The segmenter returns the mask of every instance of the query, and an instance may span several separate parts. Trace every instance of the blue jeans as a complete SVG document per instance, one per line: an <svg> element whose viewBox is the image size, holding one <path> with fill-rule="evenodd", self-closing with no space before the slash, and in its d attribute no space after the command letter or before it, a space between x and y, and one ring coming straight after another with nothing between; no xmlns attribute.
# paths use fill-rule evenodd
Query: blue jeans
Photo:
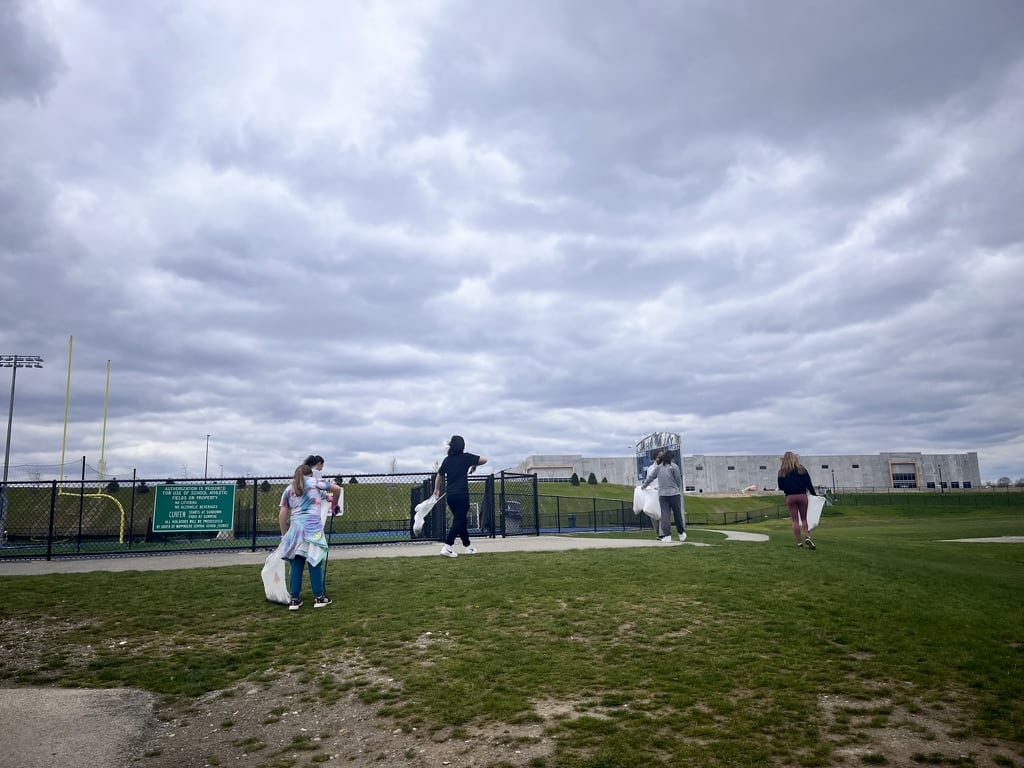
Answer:
<svg viewBox="0 0 1024 768"><path fill-rule="evenodd" d="M297 555L290 561L291 565L289 576L289 594L294 599L299 599L301 594L303 570L307 563L305 557ZM318 565L308 565L310 585L315 597L321 597L325 595L324 574L324 564L327 560L322 560Z"/></svg>

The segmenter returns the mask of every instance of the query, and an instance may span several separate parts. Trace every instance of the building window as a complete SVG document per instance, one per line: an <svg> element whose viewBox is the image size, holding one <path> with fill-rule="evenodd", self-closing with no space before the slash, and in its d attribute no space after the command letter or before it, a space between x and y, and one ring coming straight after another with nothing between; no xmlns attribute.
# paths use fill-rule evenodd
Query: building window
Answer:
<svg viewBox="0 0 1024 768"><path fill-rule="evenodd" d="M960 487L960 483L958 481L955 481L951 482L951 487L954 488L958 488Z"/></svg>
<svg viewBox="0 0 1024 768"><path fill-rule="evenodd" d="M760 465L759 468L761 470L767 470L767 466L765 465Z"/></svg>
<svg viewBox="0 0 1024 768"><path fill-rule="evenodd" d="M704 468L703 465L696 465L695 467L695 471L703 471Z"/></svg>
<svg viewBox="0 0 1024 768"><path fill-rule="evenodd" d="M857 464L853 464L850 466L854 469L859 469L861 465Z"/></svg>
<svg viewBox="0 0 1024 768"><path fill-rule="evenodd" d="M964 481L962 486L966 489L968 489L972 488L972 482L970 481Z"/></svg>
<svg viewBox="0 0 1024 768"><path fill-rule="evenodd" d="M894 488L917 488L916 467L914 463L893 463L891 466L893 485Z"/></svg>
<svg viewBox="0 0 1024 768"><path fill-rule="evenodd" d="M931 489L935 489L936 485L934 484L936 483L931 481L926 483L926 488Z"/></svg>
<svg viewBox="0 0 1024 768"><path fill-rule="evenodd" d="M727 470L735 470L735 466L731 465L729 465L728 467L727 465Z"/></svg>
<svg viewBox="0 0 1024 768"><path fill-rule="evenodd" d="M822 464L821 467L823 469L828 469L829 467L829 465L827 464Z"/></svg>
<svg viewBox="0 0 1024 768"><path fill-rule="evenodd" d="M893 473L893 488L913 488L917 487L916 478L916 474L912 472L908 473Z"/></svg>
<svg viewBox="0 0 1024 768"><path fill-rule="evenodd" d="M693 492L696 490L695 486L686 486L685 489L686 492Z"/></svg>

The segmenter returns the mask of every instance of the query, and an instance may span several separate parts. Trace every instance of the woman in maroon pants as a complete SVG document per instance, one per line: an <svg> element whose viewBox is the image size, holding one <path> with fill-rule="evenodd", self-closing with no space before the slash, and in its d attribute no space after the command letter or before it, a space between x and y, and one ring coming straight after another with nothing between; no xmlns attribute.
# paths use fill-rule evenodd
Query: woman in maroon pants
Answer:
<svg viewBox="0 0 1024 768"><path fill-rule="evenodd" d="M809 549L816 549L815 545L810 536L810 530L807 519L808 504L807 493L816 495L813 484L805 467L801 464L797 455L788 450L783 456L778 474L778 488L786 494L786 503L791 519L792 527L798 547L805 546ZM806 537L801 540L801 524L806 532Z"/></svg>

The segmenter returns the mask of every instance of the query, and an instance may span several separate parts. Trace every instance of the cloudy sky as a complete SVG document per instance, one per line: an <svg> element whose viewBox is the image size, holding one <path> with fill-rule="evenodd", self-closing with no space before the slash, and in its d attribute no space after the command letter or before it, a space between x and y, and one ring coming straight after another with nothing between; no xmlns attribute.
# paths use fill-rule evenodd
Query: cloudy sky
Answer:
<svg viewBox="0 0 1024 768"><path fill-rule="evenodd" d="M10 464L58 464L64 437L69 338L74 336L65 457L97 467L103 444L108 471L123 476L286 474L310 451L326 455L330 471L430 470L453 432L500 471L537 452L620 457L651 431L680 431L686 454L942 452L978 451L983 479L1024 475L1024 8L1019 0L802 1L637 0L352 2L241 0L4 0L0 10L0 354L40 354L46 367L18 372ZM103 415L107 360L111 369L105 443Z"/></svg>

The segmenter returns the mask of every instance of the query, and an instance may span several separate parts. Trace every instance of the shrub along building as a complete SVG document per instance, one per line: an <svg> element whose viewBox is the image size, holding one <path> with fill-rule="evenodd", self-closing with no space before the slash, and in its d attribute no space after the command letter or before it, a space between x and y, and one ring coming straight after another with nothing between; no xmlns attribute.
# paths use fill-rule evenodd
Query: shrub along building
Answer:
<svg viewBox="0 0 1024 768"><path fill-rule="evenodd" d="M884 452L877 454L837 455L801 454L801 459L816 486L839 490L944 489L969 489L982 487L977 452L950 454L924 454L920 452ZM682 467L686 493L719 493L740 492L752 489L774 491L777 487L777 476L781 455L691 455L683 457ZM568 482L574 473L585 483L592 472L598 482L633 485L644 476L636 457L586 457L576 454L558 455L530 455L511 470L515 472L536 473L541 482Z"/></svg>

